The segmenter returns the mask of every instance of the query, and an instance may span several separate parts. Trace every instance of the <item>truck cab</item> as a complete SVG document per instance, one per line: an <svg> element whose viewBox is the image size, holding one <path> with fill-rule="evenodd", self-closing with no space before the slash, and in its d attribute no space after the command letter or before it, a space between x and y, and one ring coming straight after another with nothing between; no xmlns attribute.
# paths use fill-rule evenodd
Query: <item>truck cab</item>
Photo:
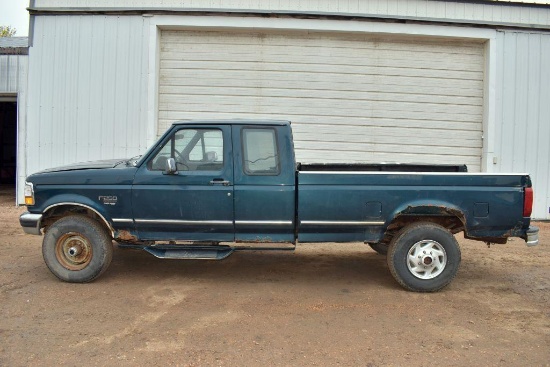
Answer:
<svg viewBox="0 0 550 367"><path fill-rule="evenodd" d="M210 122L174 124L156 146L136 164L137 169L131 191L133 217L115 219L117 230L135 231L141 240L174 240L236 242L295 242L295 161L289 122L269 122L253 121L239 124L231 123Z"/></svg>

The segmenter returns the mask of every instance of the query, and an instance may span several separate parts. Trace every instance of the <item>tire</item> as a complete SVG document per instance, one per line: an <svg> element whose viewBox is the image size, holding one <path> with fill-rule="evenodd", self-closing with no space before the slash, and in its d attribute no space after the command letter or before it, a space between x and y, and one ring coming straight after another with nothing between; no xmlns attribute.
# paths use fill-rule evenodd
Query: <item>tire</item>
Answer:
<svg viewBox="0 0 550 367"><path fill-rule="evenodd" d="M454 279L460 266L461 254L460 248L455 238L448 230L441 226L433 223L424 222L409 225L402 229L390 242L387 261L391 274L400 285L409 290L419 292L435 292L445 287Z"/></svg>
<svg viewBox="0 0 550 367"><path fill-rule="evenodd" d="M369 246L376 252L381 255L382 255L386 256L388 252L388 244L378 243L368 243Z"/></svg>
<svg viewBox="0 0 550 367"><path fill-rule="evenodd" d="M50 226L45 235L42 247L42 251L45 262L52 273L60 279L67 282L80 283L91 282L105 272L112 260L113 250L112 240L106 230L97 221L82 215L73 215L60 219Z"/></svg>

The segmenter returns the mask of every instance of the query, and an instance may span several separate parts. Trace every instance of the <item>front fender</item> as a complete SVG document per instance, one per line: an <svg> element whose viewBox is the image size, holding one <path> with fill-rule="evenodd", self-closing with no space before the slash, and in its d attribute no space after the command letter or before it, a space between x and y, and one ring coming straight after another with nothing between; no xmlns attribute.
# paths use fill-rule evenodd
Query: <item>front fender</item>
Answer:
<svg viewBox="0 0 550 367"><path fill-rule="evenodd" d="M87 197L82 195L68 193L66 194L59 194L47 199L39 208L33 208L33 212L39 212L46 216L49 211L60 206L76 206L88 209L96 213L102 220L112 234L114 233L112 218L103 206Z"/></svg>

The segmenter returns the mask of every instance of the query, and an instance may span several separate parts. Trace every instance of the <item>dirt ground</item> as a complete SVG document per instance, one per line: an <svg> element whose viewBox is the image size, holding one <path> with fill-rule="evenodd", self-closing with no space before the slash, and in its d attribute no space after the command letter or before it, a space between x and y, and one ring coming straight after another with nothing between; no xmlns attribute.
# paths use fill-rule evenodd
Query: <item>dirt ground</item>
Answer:
<svg viewBox="0 0 550 367"><path fill-rule="evenodd" d="M47 269L41 257L41 237L25 235L18 223L18 215L25 209L13 207L13 190L3 188L0 193L0 366L88 365L93 366L111 365L250 366L254 365L399 366L550 366L550 223L537 223L542 229L540 246L530 249L519 239L489 248L482 243L459 239L463 254L462 267L451 285L435 295L404 292L391 277L384 258L362 244L322 244L300 245L295 252L240 252L221 262L170 260L160 260L142 251L116 249L111 266L103 276L91 284L70 284L59 281Z"/></svg>

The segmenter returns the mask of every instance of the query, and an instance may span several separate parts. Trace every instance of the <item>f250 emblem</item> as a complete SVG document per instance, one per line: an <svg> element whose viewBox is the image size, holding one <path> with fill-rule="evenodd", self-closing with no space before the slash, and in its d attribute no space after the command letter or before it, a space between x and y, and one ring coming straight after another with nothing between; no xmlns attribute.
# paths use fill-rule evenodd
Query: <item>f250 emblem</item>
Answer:
<svg viewBox="0 0 550 367"><path fill-rule="evenodd" d="M106 205L116 205L117 203L117 196L99 196L98 198L100 202L101 202Z"/></svg>

